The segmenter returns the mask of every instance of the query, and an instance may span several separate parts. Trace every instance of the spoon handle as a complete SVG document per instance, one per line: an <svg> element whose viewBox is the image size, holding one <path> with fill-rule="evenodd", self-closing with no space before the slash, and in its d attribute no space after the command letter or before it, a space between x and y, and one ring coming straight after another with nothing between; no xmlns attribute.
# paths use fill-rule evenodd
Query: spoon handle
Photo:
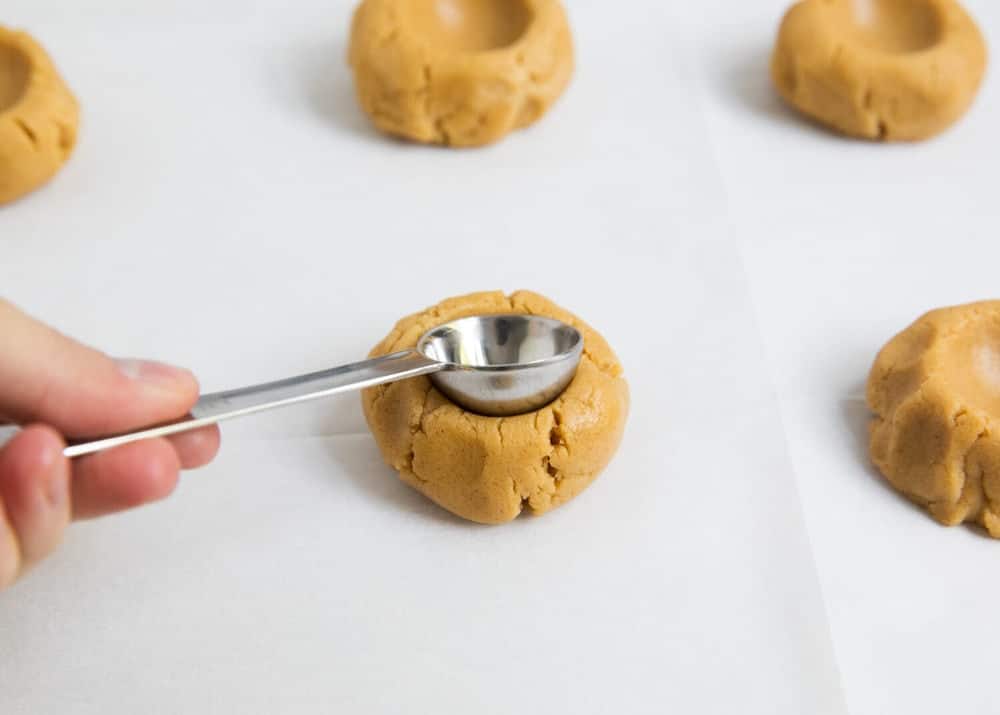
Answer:
<svg viewBox="0 0 1000 715"><path fill-rule="evenodd" d="M63 452L66 457L77 457L135 441L173 434L195 429L227 419L318 398L436 372L444 368L444 364L426 357L415 350L408 350L390 355L272 382L220 392L202 395L188 417L172 422L90 441L70 444Z"/></svg>

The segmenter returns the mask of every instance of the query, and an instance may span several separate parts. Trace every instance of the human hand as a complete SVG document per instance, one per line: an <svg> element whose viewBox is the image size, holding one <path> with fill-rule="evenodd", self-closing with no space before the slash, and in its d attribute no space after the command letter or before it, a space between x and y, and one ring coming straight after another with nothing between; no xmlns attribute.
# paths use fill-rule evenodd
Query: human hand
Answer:
<svg viewBox="0 0 1000 715"><path fill-rule="evenodd" d="M25 426L0 449L0 589L9 586L29 568L54 550L70 520L100 516L164 498L174 490L180 469L196 468L210 461L218 450L220 438L217 427L212 426L185 433L128 444L71 461L63 456L64 437L90 438L133 429L185 416L198 399L198 384L191 372L157 363L134 360L114 360L47 327L0 298L0 421Z"/></svg>

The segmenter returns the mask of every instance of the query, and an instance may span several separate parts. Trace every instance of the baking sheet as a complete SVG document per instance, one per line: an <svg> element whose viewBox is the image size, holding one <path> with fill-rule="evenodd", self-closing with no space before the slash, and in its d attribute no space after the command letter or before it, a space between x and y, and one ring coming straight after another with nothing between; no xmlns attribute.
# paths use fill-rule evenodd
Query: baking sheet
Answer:
<svg viewBox="0 0 1000 715"><path fill-rule="evenodd" d="M868 411L863 401L864 380L880 346L927 309L995 296L993 267L998 257L989 223L956 226L908 219L896 224L892 233L854 223L810 231L811 237L799 242L764 240L747 251L765 335L781 399L792 459L796 469L851 712L860 715L891 712L932 713L943 709L990 713L995 705L988 688L962 687L958 683L987 682L992 672L991 660L979 657L991 640L1000 637L1000 626L992 616L1000 577L996 570L997 543L968 527L946 529L891 490L868 460L867 442ZM788 300L806 289L809 301ZM948 251L942 251L941 235L947 235Z"/></svg>
<svg viewBox="0 0 1000 715"><path fill-rule="evenodd" d="M767 48L784 6L779 1L748 4L713 3L710 11L690 20L691 35L707 39L696 48L700 90L730 208L731 232L741 243L802 497L847 702L853 715L882 715L886 713L992 712L997 709L990 691L992 660L984 655L999 635L993 596L999 587L997 544L967 528L945 529L890 490L868 461L864 382L877 350L926 309L997 296L998 228L996 128L1000 119L1000 94L994 72L989 72L972 110L956 127L930 142L910 145L877 145L840 139L801 121L784 108L767 85ZM993 44L1000 19L996 3L968 0L965 4Z"/></svg>
<svg viewBox="0 0 1000 715"><path fill-rule="evenodd" d="M544 123L491 149L451 152L402 145L373 135L353 104L342 54L350 3L252 4L218 3L209 9L149 3L149 14L95 2L66 13L52 0L14 6L51 49L86 105L79 153L51 187L0 214L4 294L40 317L115 354L154 355L195 368L208 391L324 367L361 357L401 315L459 292L491 288L541 290L601 330L621 356L634 396L623 448L605 474L577 500L544 517L490 529L459 522L401 484L379 459L353 395L226 425L218 462L188 476L168 502L115 518L73 525L61 552L0 598L0 708L4 713L237 711L354 712L646 712L843 713L825 615L739 256L720 210L725 203L677 25L652 3L626 14L603 2L570 4L580 53L577 81Z"/></svg>

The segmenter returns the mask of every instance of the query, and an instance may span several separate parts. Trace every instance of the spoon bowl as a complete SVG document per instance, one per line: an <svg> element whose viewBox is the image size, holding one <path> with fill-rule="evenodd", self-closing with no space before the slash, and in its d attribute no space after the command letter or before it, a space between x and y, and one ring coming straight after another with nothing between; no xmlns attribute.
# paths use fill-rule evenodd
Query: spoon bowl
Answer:
<svg viewBox="0 0 1000 715"><path fill-rule="evenodd" d="M463 318L435 327L420 338L416 349L421 354L446 366L429 377L439 390L459 405L471 411L487 415L508 416L533 411L549 403L563 391L575 375L583 349L583 336L573 327L554 319L529 315L488 315Z"/></svg>

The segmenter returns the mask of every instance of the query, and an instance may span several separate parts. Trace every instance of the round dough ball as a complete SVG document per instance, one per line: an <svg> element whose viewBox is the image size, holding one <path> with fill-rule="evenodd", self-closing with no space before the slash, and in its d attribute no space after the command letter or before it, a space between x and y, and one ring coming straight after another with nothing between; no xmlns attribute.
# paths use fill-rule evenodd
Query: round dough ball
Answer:
<svg viewBox="0 0 1000 715"><path fill-rule="evenodd" d="M992 537L1000 538L1000 413L1000 301L989 301L930 311L892 339L880 352L868 377L867 400L874 413L870 447L872 459L891 484L946 526L968 521L981 523Z"/></svg>
<svg viewBox="0 0 1000 715"><path fill-rule="evenodd" d="M783 18L772 57L771 76L781 96L802 113L846 135L879 140L921 140L937 134L957 120L972 103L986 69L986 45L976 24L955 0L804 0L793 6Z"/></svg>
<svg viewBox="0 0 1000 715"><path fill-rule="evenodd" d="M359 103L377 127L384 132L420 142L456 146L477 146L497 141L512 130L530 125L540 118L568 85L573 69L573 45L566 14L559 0L363 0L354 16L349 54Z"/></svg>
<svg viewBox="0 0 1000 715"><path fill-rule="evenodd" d="M10 202L45 184L62 166L74 148L79 120L79 106L42 47L26 33L8 30L0 26L0 204Z"/></svg>
<svg viewBox="0 0 1000 715"><path fill-rule="evenodd" d="M488 417L466 411L443 396L425 376L363 390L362 399L365 417L386 462L399 472L401 479L447 510L472 521L494 525L512 520L525 509L539 515L572 498L589 485L610 461L622 437L630 398L619 361L601 335L575 317L538 294L523 291L507 296L498 291L471 294L446 300L431 308L400 320L390 334L369 354L374 357L414 347L423 333L438 325L464 316L507 313L543 315L575 326L584 336L584 352L575 379L555 401L535 412L509 417Z"/></svg>

